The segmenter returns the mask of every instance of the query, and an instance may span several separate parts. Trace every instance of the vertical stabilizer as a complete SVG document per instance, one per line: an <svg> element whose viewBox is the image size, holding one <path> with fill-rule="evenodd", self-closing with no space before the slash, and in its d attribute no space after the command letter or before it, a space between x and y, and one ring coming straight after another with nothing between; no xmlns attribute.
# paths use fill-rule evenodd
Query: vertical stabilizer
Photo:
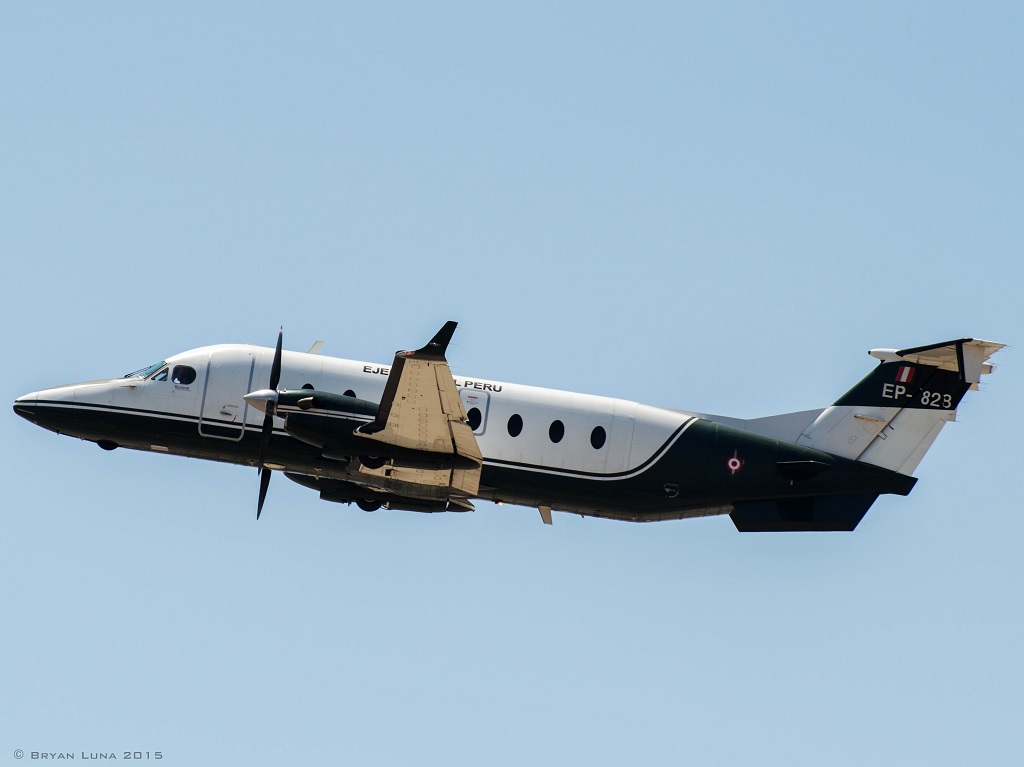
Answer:
<svg viewBox="0 0 1024 767"><path fill-rule="evenodd" d="M881 363L869 374L804 429L796 443L848 458L858 460L905 474L912 474L946 422L955 420L957 406L968 389L977 389L982 375L993 372L994 367L986 360L1004 344L965 338L931 345L900 350L878 349L868 352Z"/></svg>

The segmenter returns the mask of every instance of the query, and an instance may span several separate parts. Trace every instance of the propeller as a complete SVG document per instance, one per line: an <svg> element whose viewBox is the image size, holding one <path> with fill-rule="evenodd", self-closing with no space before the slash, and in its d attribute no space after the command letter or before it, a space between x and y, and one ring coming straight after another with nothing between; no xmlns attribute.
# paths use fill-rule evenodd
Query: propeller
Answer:
<svg viewBox="0 0 1024 767"><path fill-rule="evenodd" d="M267 494L272 471L266 467L265 463L273 431L273 421L276 410L277 396L277 389L280 380L283 333L283 327L280 328L272 364L268 389L246 395L245 399L252 404L265 412L257 463L260 482L257 511L257 520L259 519Z"/></svg>

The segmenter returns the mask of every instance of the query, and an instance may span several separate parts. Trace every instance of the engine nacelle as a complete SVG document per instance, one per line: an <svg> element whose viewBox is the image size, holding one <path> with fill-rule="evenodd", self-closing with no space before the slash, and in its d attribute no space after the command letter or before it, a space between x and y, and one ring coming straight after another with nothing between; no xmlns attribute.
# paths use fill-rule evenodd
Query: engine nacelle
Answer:
<svg viewBox="0 0 1024 767"><path fill-rule="evenodd" d="M463 456L431 453L390 445L363 436L356 431L377 416L378 404L352 397L314 390L280 391L276 408L277 415L284 419L286 432L297 439L320 448L328 459L343 460L356 456L372 456L382 461L391 460L416 468L431 469L460 469L471 470L477 467L477 463Z"/></svg>

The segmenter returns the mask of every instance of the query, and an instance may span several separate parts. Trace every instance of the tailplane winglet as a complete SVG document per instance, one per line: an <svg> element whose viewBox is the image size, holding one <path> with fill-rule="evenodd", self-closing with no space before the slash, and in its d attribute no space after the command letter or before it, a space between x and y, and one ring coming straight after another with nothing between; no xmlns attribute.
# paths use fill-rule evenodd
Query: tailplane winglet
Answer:
<svg viewBox="0 0 1024 767"><path fill-rule="evenodd" d="M944 370L956 372L975 390L982 374L991 374L996 367L987 361L994 354L1005 346L1004 344L968 338L900 350L886 349L869 350L869 354L882 362L903 361L934 367Z"/></svg>

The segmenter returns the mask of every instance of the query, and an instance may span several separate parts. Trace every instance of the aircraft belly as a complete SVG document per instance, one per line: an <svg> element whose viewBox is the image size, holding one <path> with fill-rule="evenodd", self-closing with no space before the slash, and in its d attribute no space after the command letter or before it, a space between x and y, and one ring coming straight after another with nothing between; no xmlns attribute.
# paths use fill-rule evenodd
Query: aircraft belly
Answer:
<svg viewBox="0 0 1024 767"><path fill-rule="evenodd" d="M731 512L733 503L769 498L796 498L870 491L906 494L913 485L913 480L882 469L833 456L814 450L701 420L693 423L655 460L640 471L619 476L609 474L592 476L573 475L537 466L484 464L481 496L498 501L636 521L681 518ZM806 474L789 467L811 467Z"/></svg>

